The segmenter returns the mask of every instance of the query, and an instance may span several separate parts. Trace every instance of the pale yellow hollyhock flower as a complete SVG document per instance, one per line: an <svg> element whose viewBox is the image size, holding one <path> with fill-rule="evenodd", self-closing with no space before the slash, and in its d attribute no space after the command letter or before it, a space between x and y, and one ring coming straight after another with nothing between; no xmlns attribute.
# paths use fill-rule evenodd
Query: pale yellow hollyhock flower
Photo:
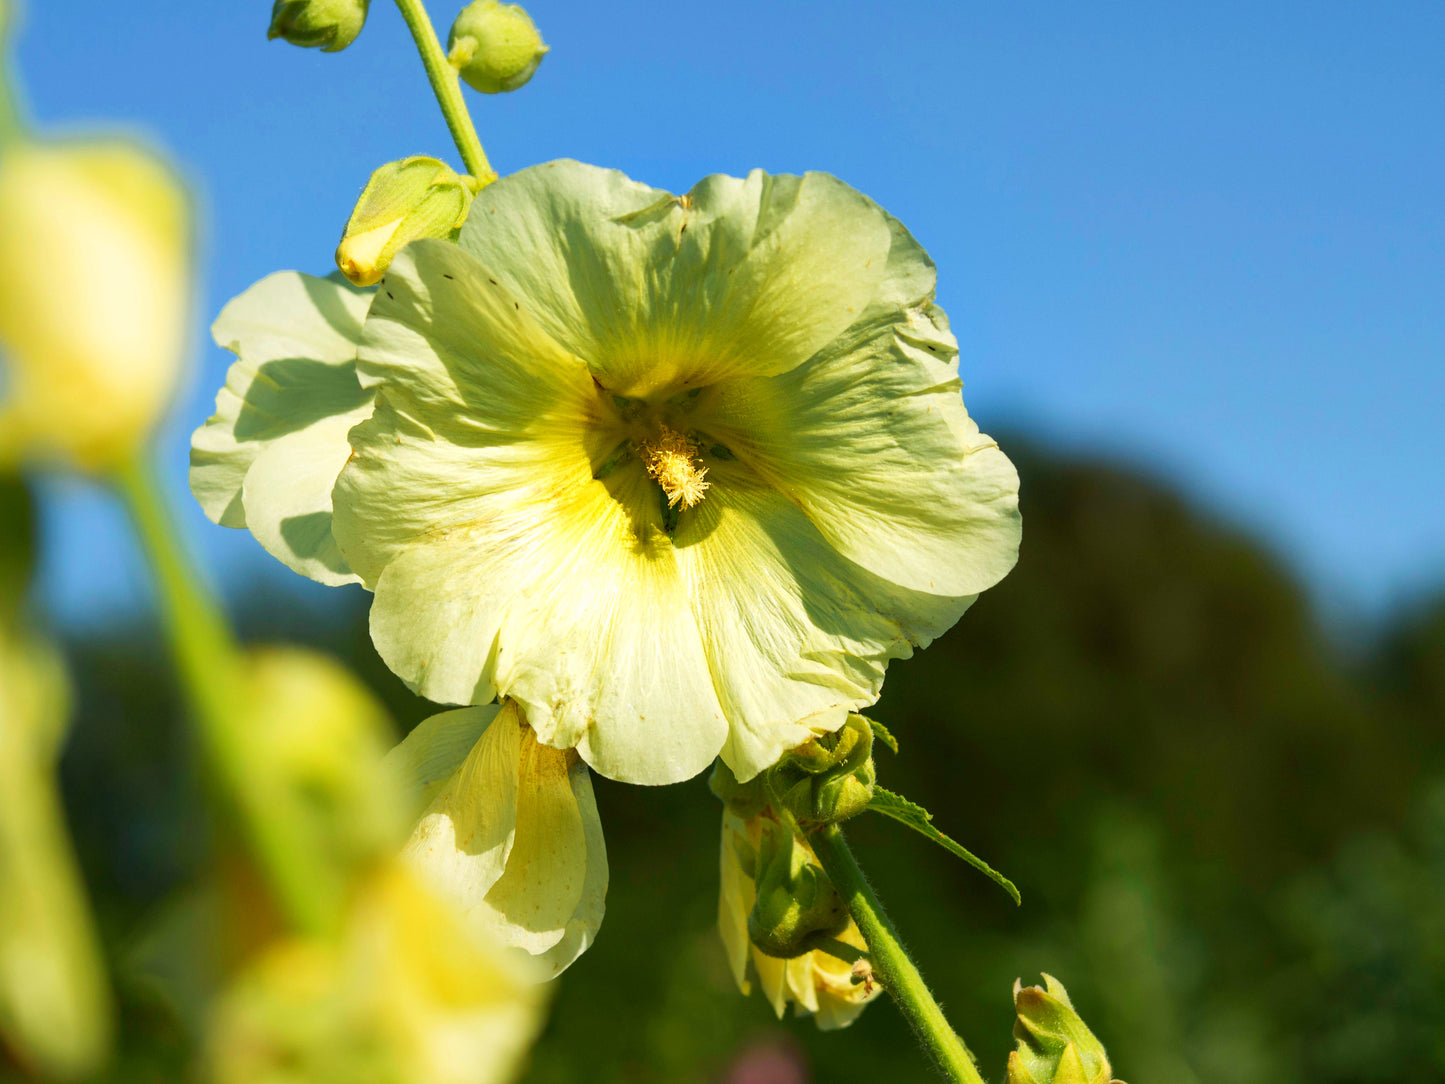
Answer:
<svg viewBox="0 0 1445 1084"><path fill-rule="evenodd" d="M33 633L0 622L0 1044L11 1049L21 1064L51 1077L67 1079L89 1075L99 1068L110 1043L111 1021L108 989L60 805L55 772L67 711L66 680L57 655Z"/></svg>
<svg viewBox="0 0 1445 1084"><path fill-rule="evenodd" d="M216 1008L206 1044L210 1077L218 1084L354 1084L500 1084L514 1079L540 1027L545 995L523 964L489 942L400 862L384 863L362 881L349 905L342 929L335 939L291 939L264 951L236 980Z"/></svg>
<svg viewBox="0 0 1445 1084"><path fill-rule="evenodd" d="M881 990L876 980L853 982L853 965L818 950L787 960L765 955L748 940L747 919L756 898L754 879L739 853L755 855L762 835L759 818L745 819L730 810L724 810L720 868L719 929L735 981L744 996L751 993L755 979L780 1019L789 1003L795 1005L795 1015L813 1015L818 1028L829 1031L850 1025ZM866 943L852 921L836 939L866 952Z"/></svg>
<svg viewBox="0 0 1445 1084"><path fill-rule="evenodd" d="M278 431L316 433L314 461L338 464L333 489L316 473L258 476L266 451L221 451L210 469L237 478L247 523L269 521L327 554L324 582L355 576L375 593L370 626L381 657L421 695L446 704L516 699L542 744L575 749L596 770L623 781L658 784L691 777L719 754L742 781L878 697L887 663L938 636L1015 563L1020 530L1014 467L969 418L961 402L956 343L934 298L934 265L903 227L868 199L829 175L709 177L681 198L579 162L553 162L501 179L478 194L458 242L418 241L400 250L374 296L353 355L359 386L375 399L334 411L362 419L325 451L313 404L298 398ZM313 317L288 310L260 320L269 336L294 336L328 318L318 300ZM221 410L196 437L196 449L223 449L239 424ZM196 492L214 516L221 497L205 483ZM329 524L336 550L302 530ZM268 395L251 384L239 413ZM240 367L261 356L239 341Z"/></svg>
<svg viewBox="0 0 1445 1084"><path fill-rule="evenodd" d="M184 188L170 169L142 146L120 140L10 144L0 156L0 354L6 367L0 395L0 462L26 457L57 461L92 471L111 470L144 444L174 395L185 347L191 283L191 208Z"/></svg>
<svg viewBox="0 0 1445 1084"><path fill-rule="evenodd" d="M414 868L491 938L535 959L538 977L550 978L561 972L592 943L603 917L608 871L604 842L587 766L574 753L541 745L515 702L501 704L454 710L425 719L389 756L390 764L411 790L421 814L403 852Z"/></svg>

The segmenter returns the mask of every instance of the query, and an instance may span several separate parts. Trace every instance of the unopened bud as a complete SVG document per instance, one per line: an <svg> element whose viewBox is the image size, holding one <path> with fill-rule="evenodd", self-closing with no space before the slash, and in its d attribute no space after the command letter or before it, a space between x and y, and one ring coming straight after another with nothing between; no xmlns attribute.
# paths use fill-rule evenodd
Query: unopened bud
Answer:
<svg viewBox="0 0 1445 1084"><path fill-rule="evenodd" d="M441 161L419 155L384 165L373 173L356 206L336 252L336 263L344 275L357 286L372 286L382 278L396 252L408 242L422 238L455 238L465 220L474 194L470 184Z"/></svg>
<svg viewBox="0 0 1445 1084"><path fill-rule="evenodd" d="M362 30L367 16L369 0L276 0L267 39L281 38L300 47L318 47L327 52L339 51L351 44Z"/></svg>
<svg viewBox="0 0 1445 1084"><path fill-rule="evenodd" d="M826 824L842 822L866 809L872 797L876 776L871 754L873 736L870 724L861 715L850 715L844 726L834 733L823 735L789 752L770 770L772 787L780 802L801 824Z"/></svg>
<svg viewBox="0 0 1445 1084"><path fill-rule="evenodd" d="M498 0L473 0L458 16L451 29L448 45L450 62L469 85L484 93L497 93L516 90L528 82L549 50L528 13L519 4L501 4Z"/></svg>
<svg viewBox="0 0 1445 1084"><path fill-rule="evenodd" d="M823 869L788 827L773 821L765 821L757 853L755 873L756 899L747 921L748 938L762 953L779 958L793 958L811 951L820 939L837 937L850 923L849 913Z"/></svg>
<svg viewBox="0 0 1445 1084"><path fill-rule="evenodd" d="M1075 1010L1062 983L1048 974L1044 974L1045 987L1024 987L1016 980L1014 991L1017 1019L1013 1031L1019 1047L1009 1057L1006 1084L1111 1084L1112 1071L1103 1047Z"/></svg>

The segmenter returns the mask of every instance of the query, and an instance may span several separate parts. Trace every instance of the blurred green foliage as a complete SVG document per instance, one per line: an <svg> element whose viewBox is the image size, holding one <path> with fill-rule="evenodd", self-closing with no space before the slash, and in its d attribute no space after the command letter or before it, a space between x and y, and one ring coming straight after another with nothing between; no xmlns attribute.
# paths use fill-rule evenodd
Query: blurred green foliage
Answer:
<svg viewBox="0 0 1445 1084"><path fill-rule="evenodd" d="M849 836L915 955L991 1080L1000 1079L1012 1040L1011 982L1046 970L1062 978L1123 1079L1142 1084L1308 1084L1445 1081L1445 781L1440 722L1445 716L1445 605L1408 614L1383 638L1343 629L1328 643L1289 571L1246 536L1212 522L1162 487L1120 468L1060 461L1007 443L1022 472L1026 534L1020 566L929 651L894 666L876 715L902 744L898 757L877 747L879 782L928 806L940 827L1011 877L1024 894L1021 908L981 876L895 823L867 814L849 823ZM741 1050L770 1044L802 1053L817 1080L922 1080L927 1073L896 1012L880 1000L846 1033L818 1034L809 1021L775 1023L763 1000L735 993L715 931L720 808L701 779L670 788L597 785L612 871L607 917L597 944L566 973L527 1081L652 1082L724 1081ZM72 823L107 942L120 965L126 1080L174 1080L182 1048L180 1025L125 977L125 961L166 897L195 876L217 849L163 653L153 633L130 630L70 646L82 707L62 769ZM296 595L248 597L242 624L252 638L310 643L344 658L371 682L404 725L429 713L377 661L365 633L365 595L298 591Z"/></svg>

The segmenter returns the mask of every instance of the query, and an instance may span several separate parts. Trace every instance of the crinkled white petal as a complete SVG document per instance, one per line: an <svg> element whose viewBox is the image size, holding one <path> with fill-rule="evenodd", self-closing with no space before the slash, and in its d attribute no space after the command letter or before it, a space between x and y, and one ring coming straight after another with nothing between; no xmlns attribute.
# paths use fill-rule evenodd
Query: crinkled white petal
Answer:
<svg viewBox="0 0 1445 1084"><path fill-rule="evenodd" d="M294 570L326 584L357 582L331 536L331 489L350 451L345 437L351 427L370 413L372 394L360 386L355 370L357 343L371 296L342 282L285 271L267 277L227 305L212 328L217 343L237 354L216 403L216 413L192 437L191 488L210 519L225 526L250 528L264 548Z"/></svg>

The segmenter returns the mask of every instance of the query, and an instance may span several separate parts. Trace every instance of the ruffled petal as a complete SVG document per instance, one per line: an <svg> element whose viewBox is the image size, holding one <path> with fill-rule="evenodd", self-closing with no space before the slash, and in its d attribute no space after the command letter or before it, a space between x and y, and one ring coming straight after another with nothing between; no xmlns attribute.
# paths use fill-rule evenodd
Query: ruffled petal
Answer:
<svg viewBox="0 0 1445 1084"><path fill-rule="evenodd" d="M932 304L934 270L925 253L899 224L893 222L888 272L873 303L853 326L801 366L770 378L732 381L719 388L707 420L715 437L804 510L826 540L848 558L881 577L912 590L946 596L973 596L997 582L1014 566L1019 546L1018 477L1011 463L968 416L961 399L956 344L941 310Z"/></svg>
<svg viewBox="0 0 1445 1084"><path fill-rule="evenodd" d="M355 369L357 344L371 295L334 280L285 271L267 277L227 305L212 328L217 343L237 354L216 404L216 413L192 437L190 487L210 519L227 527L250 527L265 549L294 570L329 585L356 581L331 537L331 489L350 450L345 438L350 427L370 413L372 393L360 386Z"/></svg>
<svg viewBox="0 0 1445 1084"><path fill-rule="evenodd" d="M783 752L842 725L848 712L876 701L889 659L906 657L952 625L971 601L902 590L840 556L801 510L739 463L719 462L713 467L715 483L707 498L680 521L676 541L716 691L732 728L721 757L742 781L774 763Z"/></svg>
<svg viewBox="0 0 1445 1084"><path fill-rule="evenodd" d="M879 287L890 245L887 217L868 199L829 175L707 177L682 198L638 184L620 173L570 161L558 161L521 171L490 186L478 196L460 240L520 296L554 339L585 359L598 379L613 392L636 397L674 385L703 386L731 375L783 373L804 361L858 318Z"/></svg>

